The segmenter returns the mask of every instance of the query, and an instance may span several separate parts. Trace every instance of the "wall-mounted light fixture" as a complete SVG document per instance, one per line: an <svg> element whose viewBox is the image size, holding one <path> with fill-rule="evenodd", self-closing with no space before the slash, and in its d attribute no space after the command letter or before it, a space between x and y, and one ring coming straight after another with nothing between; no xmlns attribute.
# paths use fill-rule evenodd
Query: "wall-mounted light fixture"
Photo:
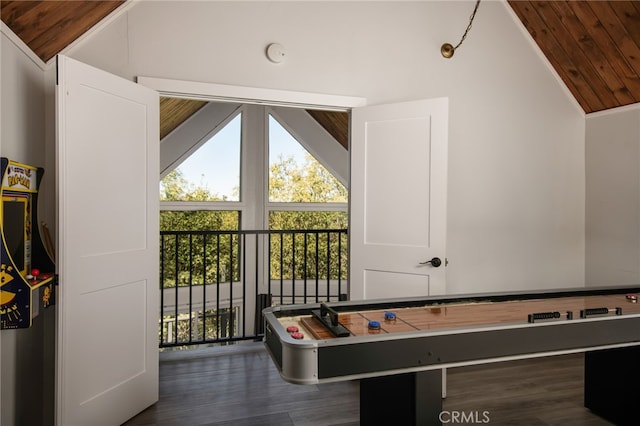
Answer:
<svg viewBox="0 0 640 426"><path fill-rule="evenodd" d="M454 54L455 50L459 48L467 36L470 30L481 0L477 0L474 10L470 16L469 23L465 31L457 45L455 46L449 43L444 43L441 47L441 53L444 58L451 58Z"/></svg>

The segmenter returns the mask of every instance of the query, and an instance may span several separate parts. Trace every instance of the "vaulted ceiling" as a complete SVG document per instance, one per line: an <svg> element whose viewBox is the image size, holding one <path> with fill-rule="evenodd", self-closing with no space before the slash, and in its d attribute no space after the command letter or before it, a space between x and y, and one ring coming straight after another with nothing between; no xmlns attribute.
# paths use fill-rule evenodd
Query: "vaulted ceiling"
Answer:
<svg viewBox="0 0 640 426"><path fill-rule="evenodd" d="M110 1L26 1L22 0L12 1L1 0L0 5L0 13L2 21L43 61L47 62L66 47L124 3L124 0Z"/></svg>
<svg viewBox="0 0 640 426"><path fill-rule="evenodd" d="M568 88L586 113L604 110L634 103L640 102L640 1L533 1L509 0L510 5Z"/></svg>
<svg viewBox="0 0 640 426"><path fill-rule="evenodd" d="M640 102L640 1L543 1L507 0L509 4L582 108L587 113L599 111ZM19 1L0 0L0 13L2 21L43 61L47 62L84 33L125 3L125 0L105 1L96 0L60 1ZM346 147L348 138L348 120L345 113L322 112L314 114L315 118ZM187 117L199 108L193 103L179 105L174 101L166 101L161 111L161 120L168 131L181 122L176 114L180 113Z"/></svg>

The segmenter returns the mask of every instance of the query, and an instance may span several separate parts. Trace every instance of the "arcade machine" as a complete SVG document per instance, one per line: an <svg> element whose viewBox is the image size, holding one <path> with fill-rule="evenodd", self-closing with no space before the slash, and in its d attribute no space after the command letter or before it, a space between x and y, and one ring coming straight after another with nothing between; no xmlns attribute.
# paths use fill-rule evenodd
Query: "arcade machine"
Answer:
<svg viewBox="0 0 640 426"><path fill-rule="evenodd" d="M37 221L38 191L45 169L31 166L12 161L4 157L0 157L0 168L2 175L0 193L2 201L0 205L0 231L2 239L1 249L0 292L0 329L30 328L33 319L45 308L54 303L54 286L56 279L54 272L54 263L41 238ZM49 250L52 250L49 237Z"/></svg>

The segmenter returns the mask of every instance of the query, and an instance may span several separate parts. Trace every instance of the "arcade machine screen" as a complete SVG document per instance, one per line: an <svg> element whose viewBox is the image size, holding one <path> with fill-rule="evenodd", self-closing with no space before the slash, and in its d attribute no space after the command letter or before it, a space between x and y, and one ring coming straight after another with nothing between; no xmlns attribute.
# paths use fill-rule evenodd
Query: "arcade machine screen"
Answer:
<svg viewBox="0 0 640 426"><path fill-rule="evenodd" d="M25 236L26 206L26 200L16 199L12 197L11 199L3 198L3 225L5 242L7 250L17 268L23 276L26 275L27 266L25 257L25 248L26 240Z"/></svg>

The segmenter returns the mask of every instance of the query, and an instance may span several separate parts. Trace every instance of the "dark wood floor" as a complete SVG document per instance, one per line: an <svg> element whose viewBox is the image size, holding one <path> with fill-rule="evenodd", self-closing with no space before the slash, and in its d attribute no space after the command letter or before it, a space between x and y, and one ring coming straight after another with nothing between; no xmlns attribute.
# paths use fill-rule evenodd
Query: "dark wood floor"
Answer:
<svg viewBox="0 0 640 426"><path fill-rule="evenodd" d="M128 426L143 425L217 426L308 425L359 425L359 388L357 382L332 383L319 385L293 385L283 381L260 342L223 347L201 348L188 351L164 352L160 354L160 401L124 424ZM486 413L491 425L569 425L582 426L610 424L583 407L583 355L564 355L547 358L499 363L489 365L457 368L448 370L448 394L443 403L443 410Z"/></svg>

